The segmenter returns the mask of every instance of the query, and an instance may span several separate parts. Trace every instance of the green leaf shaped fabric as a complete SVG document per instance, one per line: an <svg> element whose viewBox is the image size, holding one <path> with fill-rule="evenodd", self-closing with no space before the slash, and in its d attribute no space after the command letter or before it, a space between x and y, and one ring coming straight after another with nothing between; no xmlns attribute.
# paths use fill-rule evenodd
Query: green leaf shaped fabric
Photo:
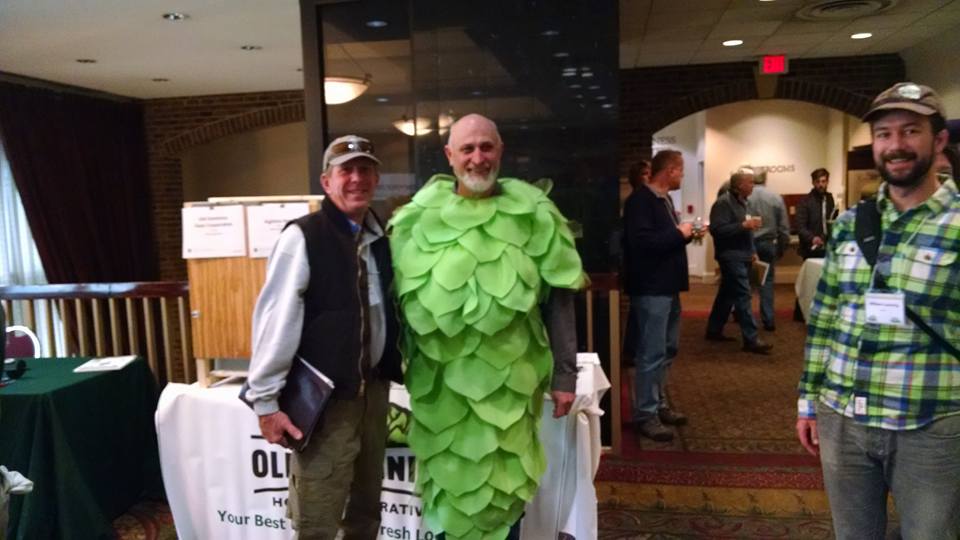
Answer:
<svg viewBox="0 0 960 540"><path fill-rule="evenodd" d="M543 403L542 396L549 386L553 360L537 304L551 287L579 289L586 283L581 262L565 219L541 189L518 179L499 179L496 195L481 199L466 199L456 194L454 177L436 174L389 222L400 309L406 321L404 343L412 418L407 439L418 460L418 486L424 505L424 518L432 528L445 531L451 540L502 540L536 492L546 464L537 433Z"/></svg>

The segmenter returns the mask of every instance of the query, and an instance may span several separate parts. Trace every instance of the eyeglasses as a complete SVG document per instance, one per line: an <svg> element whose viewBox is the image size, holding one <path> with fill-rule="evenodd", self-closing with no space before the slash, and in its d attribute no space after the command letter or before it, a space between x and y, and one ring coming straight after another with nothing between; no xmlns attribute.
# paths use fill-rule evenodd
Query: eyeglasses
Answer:
<svg viewBox="0 0 960 540"><path fill-rule="evenodd" d="M346 141L334 144L329 148L328 152L329 158L334 158L352 152L361 152L370 154L374 154L374 147L371 142L363 140L355 140L351 141Z"/></svg>

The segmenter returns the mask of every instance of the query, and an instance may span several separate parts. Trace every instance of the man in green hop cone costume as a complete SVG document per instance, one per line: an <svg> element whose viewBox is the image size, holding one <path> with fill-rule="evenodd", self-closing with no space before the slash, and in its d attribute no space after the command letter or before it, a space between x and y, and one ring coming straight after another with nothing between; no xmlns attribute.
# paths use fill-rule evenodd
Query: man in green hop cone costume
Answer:
<svg viewBox="0 0 960 540"><path fill-rule="evenodd" d="M413 416L407 440L418 461L417 479L428 526L444 531L449 539L514 539L525 504L534 497L546 465L538 434L544 392L551 389L555 418L567 414L573 401L576 381L576 340L572 293L585 285L586 278L566 220L542 189L517 179L497 178L503 145L494 122L472 113L453 124L445 152L456 176L437 174L390 220L396 291L406 325L405 343L406 382Z"/></svg>

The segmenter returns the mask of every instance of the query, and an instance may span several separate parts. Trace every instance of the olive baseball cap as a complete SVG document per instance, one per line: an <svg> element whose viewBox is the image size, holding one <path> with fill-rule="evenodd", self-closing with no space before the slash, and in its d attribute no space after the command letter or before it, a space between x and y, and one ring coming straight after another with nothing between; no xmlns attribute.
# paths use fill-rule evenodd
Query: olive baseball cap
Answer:
<svg viewBox="0 0 960 540"><path fill-rule="evenodd" d="M379 165L381 162L374 154L374 148L372 143L368 139L354 135L345 135L334 140L326 149L324 153L322 167L325 172L333 165L339 165L358 157L363 157L371 160Z"/></svg>
<svg viewBox="0 0 960 540"><path fill-rule="evenodd" d="M870 109L863 117L863 121L870 121L879 112L889 110L907 110L925 116L936 114L946 118L945 110L938 95L930 87L909 82L900 82L880 93L873 101Z"/></svg>

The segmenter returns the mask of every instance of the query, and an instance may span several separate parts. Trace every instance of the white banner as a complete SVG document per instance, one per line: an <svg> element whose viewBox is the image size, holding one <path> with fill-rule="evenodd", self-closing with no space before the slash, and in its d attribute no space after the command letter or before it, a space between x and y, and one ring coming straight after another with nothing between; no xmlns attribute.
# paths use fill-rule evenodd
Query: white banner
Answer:
<svg viewBox="0 0 960 540"><path fill-rule="evenodd" d="M285 517L288 494L289 452L262 439L255 415L238 399L239 384L209 388L173 383L166 385L157 408L156 421L163 481L180 540L206 539L241 540L247 539L286 540L294 537L290 521ZM580 354L576 397L571 414L562 419L552 419L553 403L545 403L540 435L547 455L548 467L537 496L527 507L520 534L526 540L556 539L561 532L579 540L596 539L596 499L593 480L600 456L599 399L610 386L594 354ZM421 500L413 494L416 477L416 460L408 448L388 448L384 464L380 539L434 540L436 534L423 525ZM402 386L392 385L391 402L405 410L409 399Z"/></svg>

